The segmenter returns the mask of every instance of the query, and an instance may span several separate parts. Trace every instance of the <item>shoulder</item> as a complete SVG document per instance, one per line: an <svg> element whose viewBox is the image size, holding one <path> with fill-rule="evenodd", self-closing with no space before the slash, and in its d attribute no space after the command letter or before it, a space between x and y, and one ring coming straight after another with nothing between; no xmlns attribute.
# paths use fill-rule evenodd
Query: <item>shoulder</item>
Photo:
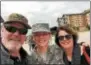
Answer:
<svg viewBox="0 0 91 65"><path fill-rule="evenodd" d="M63 58L63 52L64 52L62 48L56 45L52 45L54 46L51 46L51 53L53 54L54 58Z"/></svg>
<svg viewBox="0 0 91 65"><path fill-rule="evenodd" d="M52 45L54 46L50 46L51 48L52 55L51 56L52 59L50 61L51 64L63 64L63 52L62 48L61 48L56 45Z"/></svg>
<svg viewBox="0 0 91 65"><path fill-rule="evenodd" d="M53 45L49 46L49 50L53 53L60 53L58 52L62 53L63 49L55 44L56 45Z"/></svg>

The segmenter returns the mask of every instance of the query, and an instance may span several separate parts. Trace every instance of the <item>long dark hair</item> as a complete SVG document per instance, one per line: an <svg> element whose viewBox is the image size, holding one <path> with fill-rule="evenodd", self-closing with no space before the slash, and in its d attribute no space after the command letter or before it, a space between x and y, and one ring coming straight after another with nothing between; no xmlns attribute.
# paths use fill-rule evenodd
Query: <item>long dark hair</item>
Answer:
<svg viewBox="0 0 91 65"><path fill-rule="evenodd" d="M65 26L58 27L55 37L55 41L58 46L60 46L58 38L58 34L60 30L63 30L68 33L72 35L73 39L74 45L77 43L78 37L77 31L76 31L69 25L63 25Z"/></svg>

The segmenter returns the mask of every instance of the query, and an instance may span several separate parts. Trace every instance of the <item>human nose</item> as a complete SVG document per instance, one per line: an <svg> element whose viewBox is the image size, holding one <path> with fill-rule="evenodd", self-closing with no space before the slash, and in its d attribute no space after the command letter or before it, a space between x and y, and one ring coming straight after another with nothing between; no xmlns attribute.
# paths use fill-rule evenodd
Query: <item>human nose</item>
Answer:
<svg viewBox="0 0 91 65"><path fill-rule="evenodd" d="M65 35L63 40L67 40L66 39Z"/></svg>
<svg viewBox="0 0 91 65"><path fill-rule="evenodd" d="M20 31L17 31L12 34L16 35L20 35L19 32Z"/></svg>

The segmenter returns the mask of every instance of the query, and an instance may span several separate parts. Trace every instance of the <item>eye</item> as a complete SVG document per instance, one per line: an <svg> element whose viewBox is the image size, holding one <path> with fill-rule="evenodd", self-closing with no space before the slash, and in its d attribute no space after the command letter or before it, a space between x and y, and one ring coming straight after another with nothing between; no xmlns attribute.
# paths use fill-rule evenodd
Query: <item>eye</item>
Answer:
<svg viewBox="0 0 91 65"><path fill-rule="evenodd" d="M20 29L20 33L23 34L27 34L28 30L26 29Z"/></svg>
<svg viewBox="0 0 91 65"><path fill-rule="evenodd" d="M17 29L16 28L11 26L6 26L5 24L5 29L8 31L13 33L16 32Z"/></svg>

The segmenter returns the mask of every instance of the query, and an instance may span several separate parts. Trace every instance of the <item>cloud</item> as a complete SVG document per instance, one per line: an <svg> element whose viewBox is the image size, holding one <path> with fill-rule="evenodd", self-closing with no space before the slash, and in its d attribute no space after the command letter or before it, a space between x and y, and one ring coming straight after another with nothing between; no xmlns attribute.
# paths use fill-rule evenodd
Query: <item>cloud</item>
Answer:
<svg viewBox="0 0 91 65"><path fill-rule="evenodd" d="M20 2L16 1L10 1L12 2L5 1L7 2L1 2L1 5L5 5L4 6L7 11L14 12L20 12L18 13L22 12L22 13L30 11L31 12L36 12L40 11L41 7L41 5L37 2L32 2L28 1L30 2L26 1L18 1ZM4 9L3 7L2 10Z"/></svg>
<svg viewBox="0 0 91 65"><path fill-rule="evenodd" d="M51 12L59 9L60 8L64 8L65 7L64 2L50 2L52 3L48 2L48 6L47 4L48 7L46 11L49 12Z"/></svg>
<svg viewBox="0 0 91 65"><path fill-rule="evenodd" d="M71 2L65 1L1 1L1 14L5 20L7 17L7 16L13 12L16 12L22 14L28 18L30 26L31 25L35 23L40 23L40 22L44 23L42 22L50 23L48 24L52 27L53 26L57 26L57 21L56 23L57 18L62 16L63 14L70 13L77 13L78 11L78 13L83 11L89 8L90 8L90 2L88 1L69 1Z"/></svg>

